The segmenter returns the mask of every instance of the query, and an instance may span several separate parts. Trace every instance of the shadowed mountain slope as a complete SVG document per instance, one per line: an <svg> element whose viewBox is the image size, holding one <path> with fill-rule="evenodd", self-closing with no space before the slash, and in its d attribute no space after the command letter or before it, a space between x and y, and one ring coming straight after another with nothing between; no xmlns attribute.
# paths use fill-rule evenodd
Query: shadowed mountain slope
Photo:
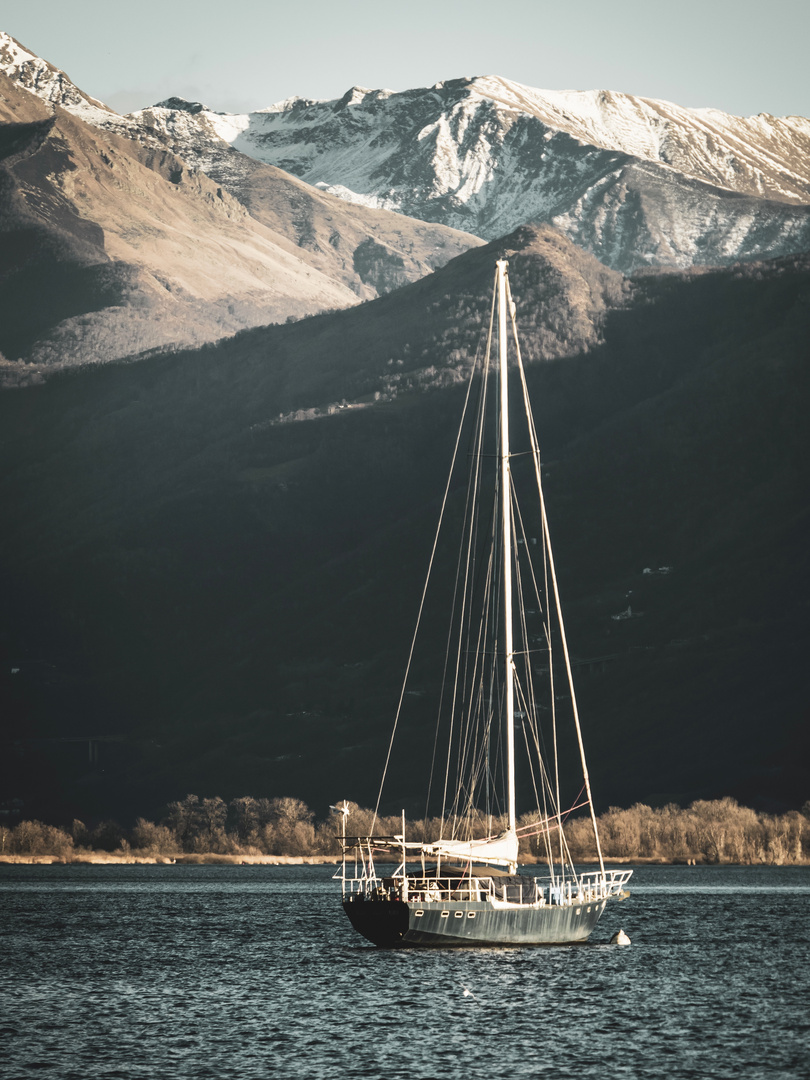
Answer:
<svg viewBox="0 0 810 1080"><path fill-rule="evenodd" d="M11 361L20 360L43 366L108 360L145 350L212 340L251 325L357 302L353 292L299 260L293 245L253 220L239 202L201 173L190 173L184 163L166 150L155 151L89 125L58 107L53 111L0 74L0 117L9 122L1 129L6 155L0 166L0 226L4 235L0 293L0 351Z"/></svg>
<svg viewBox="0 0 810 1080"><path fill-rule="evenodd" d="M41 812L86 815L157 813L161 801L185 794L296 794L319 808L344 795L365 803L375 796L463 395L461 379L487 320L493 258L505 251L530 364L528 373L545 463L548 506L595 790L604 804L730 794L763 804L800 804L806 797L807 530L809 265L801 258L697 275L650 275L628 283L546 230L524 229L500 243L466 253L432 276L367 305L289 325L246 331L232 340L177 356L75 372L0 398L5 446L0 491L7 526L0 541L5 591L3 710L13 751L4 755L3 790ZM431 735L429 666L417 658L417 689L388 791L392 807L420 812L416 783ZM87 764L87 744L48 741L92 734L118 740L100 744L99 763ZM431 618L428 651L442 651L442 623Z"/></svg>

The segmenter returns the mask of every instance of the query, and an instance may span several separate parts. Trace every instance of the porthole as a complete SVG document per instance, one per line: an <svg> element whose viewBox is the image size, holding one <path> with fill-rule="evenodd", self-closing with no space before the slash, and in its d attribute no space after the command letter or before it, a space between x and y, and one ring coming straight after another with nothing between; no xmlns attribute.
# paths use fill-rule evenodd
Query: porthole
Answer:
<svg viewBox="0 0 810 1080"><path fill-rule="evenodd" d="M575 913L577 916L581 915L581 908L577 908L579 909L576 909Z"/></svg>
<svg viewBox="0 0 810 1080"><path fill-rule="evenodd" d="M591 912L591 908L589 905L586 910L588 914L589 913Z"/></svg>
<svg viewBox="0 0 810 1080"><path fill-rule="evenodd" d="M441 911L441 917L444 918L448 918L450 913L446 910L442 910L444 911Z"/></svg>
<svg viewBox="0 0 810 1080"><path fill-rule="evenodd" d="M414 916L417 917L421 917L425 914L422 910L418 910L414 912Z"/></svg>
<svg viewBox="0 0 810 1080"><path fill-rule="evenodd" d="M467 914L467 918L475 918L476 916L476 912L474 911L468 911Z"/></svg>
<svg viewBox="0 0 810 1080"><path fill-rule="evenodd" d="M457 918L463 918L464 913L462 912L464 911L456 911L454 914L456 919Z"/></svg>

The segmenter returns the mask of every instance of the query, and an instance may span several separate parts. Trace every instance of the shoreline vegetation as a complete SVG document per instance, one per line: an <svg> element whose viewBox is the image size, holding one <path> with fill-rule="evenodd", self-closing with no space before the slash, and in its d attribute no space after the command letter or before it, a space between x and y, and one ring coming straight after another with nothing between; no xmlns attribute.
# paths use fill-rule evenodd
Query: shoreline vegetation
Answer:
<svg viewBox="0 0 810 1080"><path fill-rule="evenodd" d="M0 824L0 864L187 865L332 865L340 862L339 816L331 815L321 822L303 801L291 797L260 799L247 796L230 801L189 795L182 801L171 803L159 824L139 817L129 831L109 819L91 828L75 819L69 829L25 819L14 825ZM737 805L735 799L698 800L685 809L675 804L654 808L639 803L628 809L611 808L597 818L604 859L609 864L752 865L810 865L810 800L801 810L772 815ZM398 816L376 818L372 811L349 802L348 835L366 835L372 831L380 835L401 834L403 820ZM565 838L573 859L581 864L598 862L589 817L564 820ZM407 840L430 840L439 836L439 819L405 821ZM521 839L520 863L530 865L546 861L535 836ZM501 831L503 821L482 816L472 824L475 837ZM518 820L518 829L531 827L536 816L526 814Z"/></svg>

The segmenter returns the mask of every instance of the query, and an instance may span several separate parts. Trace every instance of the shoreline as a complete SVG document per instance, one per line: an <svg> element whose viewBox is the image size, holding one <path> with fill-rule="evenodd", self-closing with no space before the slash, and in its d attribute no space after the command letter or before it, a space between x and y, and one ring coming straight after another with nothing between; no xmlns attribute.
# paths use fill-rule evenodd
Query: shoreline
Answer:
<svg viewBox="0 0 810 1080"><path fill-rule="evenodd" d="M89 852L67 855L30 854L0 855L0 865L216 865L338 865L341 861L339 856L234 855L212 853L178 853L174 855L141 855L100 852Z"/></svg>
<svg viewBox="0 0 810 1080"><path fill-rule="evenodd" d="M77 865L120 866L143 865L300 866L341 865L341 857L336 855L291 856L277 855L235 855L212 853L178 853L174 855L142 855L99 852L78 852L67 856L42 854L0 854L0 865ZM699 859L652 857L605 857L605 867L634 865L725 867L732 866L756 867L761 866L810 866L810 859L780 863L748 863L730 862L710 863ZM598 860L594 857L575 860L578 865L598 865ZM527 859L520 862L520 867L546 865L538 860ZM376 859L379 864L398 865L398 860Z"/></svg>

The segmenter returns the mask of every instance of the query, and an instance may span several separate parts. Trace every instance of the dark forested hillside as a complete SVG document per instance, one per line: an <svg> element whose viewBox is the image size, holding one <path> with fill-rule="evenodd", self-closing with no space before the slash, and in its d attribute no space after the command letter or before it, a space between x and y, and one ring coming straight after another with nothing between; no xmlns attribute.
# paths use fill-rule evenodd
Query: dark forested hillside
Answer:
<svg viewBox="0 0 810 1080"><path fill-rule="evenodd" d="M692 276L650 275L627 282L546 230L522 230L506 241L468 252L431 277L359 308L246 333L198 351L68 373L0 397L2 536L2 797L23 799L26 815L150 815L190 790L223 797L296 795L319 810L339 796L369 803L375 796L461 404L468 354L481 344L494 256L508 251L545 463L549 509L596 792L602 804L735 795L758 805L800 805L807 797L808 503L808 341L810 337L810 263L799 258ZM412 808L421 793L413 768L420 742L407 739L390 791L393 809Z"/></svg>

